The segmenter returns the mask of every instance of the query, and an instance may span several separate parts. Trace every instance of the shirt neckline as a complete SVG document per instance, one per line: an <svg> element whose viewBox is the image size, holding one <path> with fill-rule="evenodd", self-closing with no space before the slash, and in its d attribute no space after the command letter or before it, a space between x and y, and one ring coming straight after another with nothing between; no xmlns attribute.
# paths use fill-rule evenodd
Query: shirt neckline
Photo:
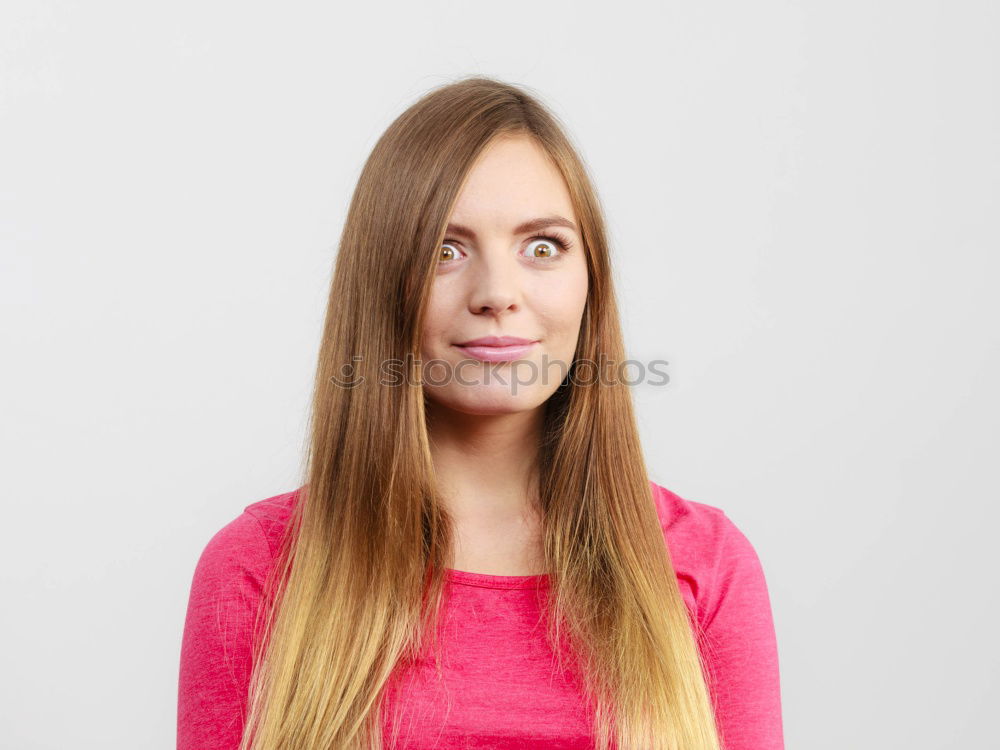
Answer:
<svg viewBox="0 0 1000 750"><path fill-rule="evenodd" d="M549 583L549 575L545 574L510 576L478 573L445 568L445 578L454 583L485 588L504 589L526 589L547 587Z"/></svg>

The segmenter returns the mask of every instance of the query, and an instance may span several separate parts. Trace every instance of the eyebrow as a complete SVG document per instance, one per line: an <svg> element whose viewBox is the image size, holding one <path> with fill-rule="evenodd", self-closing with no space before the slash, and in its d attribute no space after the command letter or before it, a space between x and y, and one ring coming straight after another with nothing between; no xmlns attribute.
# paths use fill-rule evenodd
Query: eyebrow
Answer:
<svg viewBox="0 0 1000 750"><path fill-rule="evenodd" d="M547 227L558 226L564 227L578 233L577 227L572 221L560 216L550 216L528 220L515 227L514 234L525 234L538 231ZM475 240L477 235L472 229L461 224L449 223L446 233Z"/></svg>

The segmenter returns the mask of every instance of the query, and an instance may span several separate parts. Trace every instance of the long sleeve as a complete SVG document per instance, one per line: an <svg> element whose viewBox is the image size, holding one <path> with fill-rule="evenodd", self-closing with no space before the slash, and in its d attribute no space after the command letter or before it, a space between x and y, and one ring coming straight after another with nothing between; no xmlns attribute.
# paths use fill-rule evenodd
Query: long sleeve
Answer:
<svg viewBox="0 0 1000 750"><path fill-rule="evenodd" d="M777 644L768 590L760 560L748 539L727 516L721 514L713 577L703 604L701 624L705 635L713 696L724 750L784 750Z"/></svg>
<svg viewBox="0 0 1000 750"><path fill-rule="evenodd" d="M214 534L200 556L193 576L181 648L178 693L177 750L235 750L239 745L245 719L251 663L251 637L262 593L263 576L270 561L270 552L266 538L257 519L245 512Z"/></svg>

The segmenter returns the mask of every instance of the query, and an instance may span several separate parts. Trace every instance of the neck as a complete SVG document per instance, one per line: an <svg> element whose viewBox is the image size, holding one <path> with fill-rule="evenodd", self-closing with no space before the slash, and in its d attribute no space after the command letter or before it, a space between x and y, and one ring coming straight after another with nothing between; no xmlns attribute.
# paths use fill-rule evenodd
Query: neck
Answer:
<svg viewBox="0 0 1000 750"><path fill-rule="evenodd" d="M468 523L474 525L507 522L534 515L537 490L537 458L544 413L542 407L526 412L490 415L475 415L454 411L427 401L427 420L431 451L438 488L449 513L457 524Z"/></svg>

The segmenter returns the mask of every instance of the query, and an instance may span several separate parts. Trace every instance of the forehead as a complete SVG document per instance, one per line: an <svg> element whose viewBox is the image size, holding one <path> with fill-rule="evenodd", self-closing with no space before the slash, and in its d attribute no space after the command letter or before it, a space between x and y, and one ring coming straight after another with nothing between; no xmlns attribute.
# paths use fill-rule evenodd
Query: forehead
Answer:
<svg viewBox="0 0 1000 750"><path fill-rule="evenodd" d="M571 199L567 186L559 170L545 151L530 136L502 136L487 147L473 166L460 192L449 220L474 227L482 231L508 231L525 220L541 216L562 216L576 222Z"/></svg>

